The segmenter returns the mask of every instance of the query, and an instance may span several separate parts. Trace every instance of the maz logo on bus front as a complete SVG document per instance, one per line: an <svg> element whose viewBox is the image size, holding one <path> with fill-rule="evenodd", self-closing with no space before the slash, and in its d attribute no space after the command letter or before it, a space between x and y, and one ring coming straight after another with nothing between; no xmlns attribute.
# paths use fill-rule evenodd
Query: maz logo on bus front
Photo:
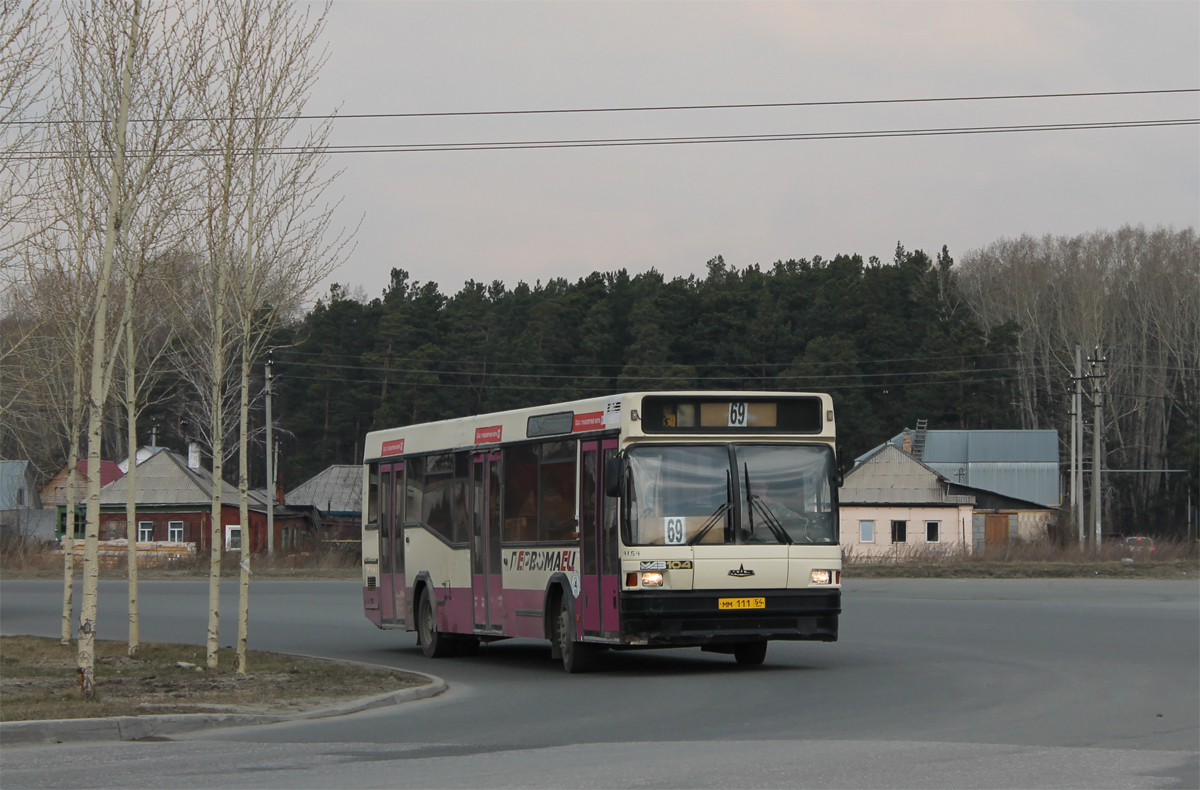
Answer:
<svg viewBox="0 0 1200 790"><path fill-rule="evenodd" d="M512 550L507 564L509 569L513 571L574 571L576 567L577 550Z"/></svg>

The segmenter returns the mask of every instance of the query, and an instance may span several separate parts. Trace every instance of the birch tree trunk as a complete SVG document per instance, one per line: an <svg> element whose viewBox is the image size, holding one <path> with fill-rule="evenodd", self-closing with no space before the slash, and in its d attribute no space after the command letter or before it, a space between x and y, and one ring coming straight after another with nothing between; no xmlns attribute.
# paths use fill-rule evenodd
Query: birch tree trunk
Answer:
<svg viewBox="0 0 1200 790"><path fill-rule="evenodd" d="M208 668L214 669L218 667L219 604L222 546L222 492L223 470L223 403L225 356L224 303L226 288L226 266L223 255L218 255L216 262L217 276L216 294L212 324L213 342L211 363L212 443L212 492L210 516L211 524L211 535L209 581L209 609L206 646L206 662Z"/></svg>
<svg viewBox="0 0 1200 790"><path fill-rule="evenodd" d="M126 476L126 504L128 595L128 654L131 658L138 656L140 645L138 614L138 576L137 547L138 531L136 505L137 444L137 423L136 348L132 323L135 292L135 278L127 273L125 280L125 310L124 314L126 351L125 358L125 401L127 417L128 466Z"/></svg>
<svg viewBox="0 0 1200 790"><path fill-rule="evenodd" d="M104 350L108 347L107 324L108 290L112 272L115 242L123 221L122 198L125 176L125 152L135 50L140 40L141 0L134 0L130 13L129 32L125 48L121 77L113 167L110 179L108 207L104 230L104 241L96 287L95 310L93 328L90 390L88 404L88 449L89 465L82 601L78 645L78 670L82 695L90 700L94 695L94 646L98 599L98 554L100 499L100 475L103 408L107 398L107 387Z"/></svg>
<svg viewBox="0 0 1200 790"><path fill-rule="evenodd" d="M73 615L74 558L75 513L76 509L74 498L78 460L78 435L72 438L68 457L67 496L64 533L62 543L64 554L64 580L61 645L69 645L71 640L71 628Z"/></svg>
<svg viewBox="0 0 1200 790"><path fill-rule="evenodd" d="M248 454L250 350L244 341L241 345L240 385L239 466L239 518L241 526L241 555L240 559L238 636L235 663L236 675L246 675L246 654L248 635L250 560L252 552L248 502ZM243 314L243 337L247 332L245 325L249 323L249 317Z"/></svg>

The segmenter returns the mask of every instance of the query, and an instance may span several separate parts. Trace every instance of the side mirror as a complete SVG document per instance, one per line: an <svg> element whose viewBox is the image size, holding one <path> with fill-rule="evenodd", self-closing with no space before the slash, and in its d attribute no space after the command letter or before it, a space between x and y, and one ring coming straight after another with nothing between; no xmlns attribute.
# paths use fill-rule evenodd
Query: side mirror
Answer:
<svg viewBox="0 0 1200 790"><path fill-rule="evenodd" d="M838 488L841 488L844 484L844 476L842 468L843 450L841 446L838 446L835 451L835 482Z"/></svg>
<svg viewBox="0 0 1200 790"><path fill-rule="evenodd" d="M606 496L614 498L621 498L622 484L625 471L625 465L624 458L618 455L607 459L605 462L604 472L605 492Z"/></svg>

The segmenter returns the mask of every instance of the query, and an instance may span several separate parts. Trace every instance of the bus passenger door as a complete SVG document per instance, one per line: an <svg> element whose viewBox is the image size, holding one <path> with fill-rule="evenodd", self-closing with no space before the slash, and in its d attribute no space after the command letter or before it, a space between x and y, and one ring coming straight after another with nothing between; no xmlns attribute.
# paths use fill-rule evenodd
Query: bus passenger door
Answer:
<svg viewBox="0 0 1200 790"><path fill-rule="evenodd" d="M604 439L600 444L601 455L597 468L597 498L599 506L600 588L601 631L604 636L618 637L620 633L618 598L620 586L619 536L618 523L619 500L605 495L607 482L603 479L607 460L618 455L618 443L617 439Z"/></svg>
<svg viewBox="0 0 1200 790"><path fill-rule="evenodd" d="M599 443L595 441L581 442L580 487L580 528L581 554L580 601L576 603L581 607L584 635L598 636L601 629L600 602L600 548L598 524L599 514L598 499L601 476L599 449Z"/></svg>
<svg viewBox="0 0 1200 790"><path fill-rule="evenodd" d="M392 551L393 619L395 623L403 625L406 619L406 591L405 538L403 525L405 521L405 465L401 462L393 465L392 483L390 495L390 522Z"/></svg>
<svg viewBox="0 0 1200 790"><path fill-rule="evenodd" d="M390 623L395 621L394 594L394 579L393 546L396 539L395 520L393 516L393 466L389 464L380 465L378 493L379 497L379 578L381 619L383 623Z"/></svg>
<svg viewBox="0 0 1200 790"><path fill-rule="evenodd" d="M500 464L500 452L477 454L472 460L472 515L473 529L471 549L474 622L477 630L500 630L503 624L503 583L501 571L500 524L500 497L501 493Z"/></svg>

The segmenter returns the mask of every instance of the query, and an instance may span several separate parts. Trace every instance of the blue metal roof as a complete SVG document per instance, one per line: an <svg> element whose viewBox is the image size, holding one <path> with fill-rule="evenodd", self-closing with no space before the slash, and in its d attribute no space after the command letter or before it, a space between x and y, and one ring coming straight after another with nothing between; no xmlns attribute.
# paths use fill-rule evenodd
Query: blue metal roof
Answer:
<svg viewBox="0 0 1200 790"><path fill-rule="evenodd" d="M1061 505L1059 453L1057 430L928 430L925 436L924 452L919 460L953 482L1053 507ZM912 431L906 430L888 441L896 447L903 448L905 436Z"/></svg>
<svg viewBox="0 0 1200 790"><path fill-rule="evenodd" d="M1059 464L1057 430L931 430L926 432L925 446L922 460L926 463L1046 463Z"/></svg>

